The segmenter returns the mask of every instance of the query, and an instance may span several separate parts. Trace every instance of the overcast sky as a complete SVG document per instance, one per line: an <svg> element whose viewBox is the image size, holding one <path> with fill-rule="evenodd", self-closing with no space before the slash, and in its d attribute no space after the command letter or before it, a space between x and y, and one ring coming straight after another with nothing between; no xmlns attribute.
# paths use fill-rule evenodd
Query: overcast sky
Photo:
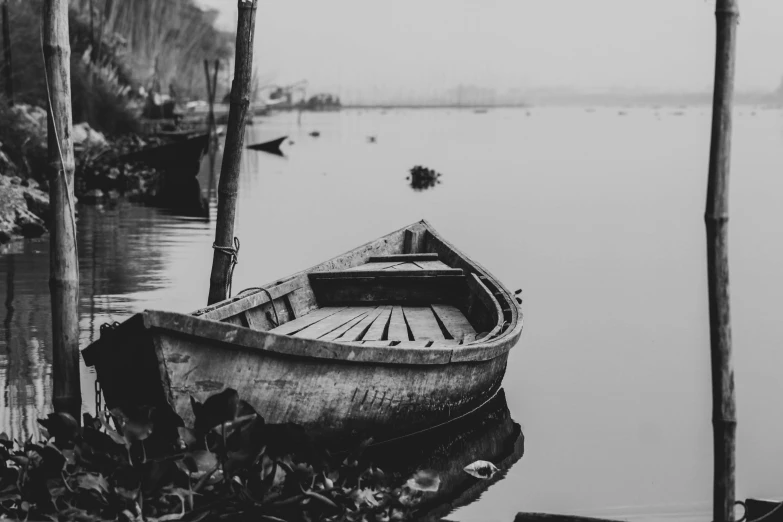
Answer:
<svg viewBox="0 0 783 522"><path fill-rule="evenodd" d="M492 87L501 91L515 87L568 86L581 89L710 90L714 64L714 0L275 0L259 0L256 31L256 62L263 76L280 84L307 78L314 89L340 89L344 92L436 92L461 83ZM776 88L783 74L783 0L742 0L738 48L737 87L744 90ZM221 23L230 27L236 22L236 0L199 0L203 5L221 9Z"/></svg>

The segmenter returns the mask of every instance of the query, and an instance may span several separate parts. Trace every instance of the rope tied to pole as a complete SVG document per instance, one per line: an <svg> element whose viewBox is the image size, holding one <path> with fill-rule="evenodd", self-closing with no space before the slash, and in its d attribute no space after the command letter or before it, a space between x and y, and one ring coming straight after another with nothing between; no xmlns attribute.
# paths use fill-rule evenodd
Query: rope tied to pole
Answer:
<svg viewBox="0 0 783 522"><path fill-rule="evenodd" d="M240 247L240 242L238 238L234 236L234 246L220 246L213 242L212 248L217 251L229 256L231 258L227 276L227 291L226 293L227 297L231 297L231 290L234 267L238 262L238 255Z"/></svg>

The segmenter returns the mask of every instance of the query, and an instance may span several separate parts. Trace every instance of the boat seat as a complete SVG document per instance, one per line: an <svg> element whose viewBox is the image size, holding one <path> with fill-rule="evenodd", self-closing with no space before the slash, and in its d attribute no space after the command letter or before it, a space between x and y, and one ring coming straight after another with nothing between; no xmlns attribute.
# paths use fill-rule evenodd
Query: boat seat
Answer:
<svg viewBox="0 0 783 522"><path fill-rule="evenodd" d="M428 306L389 305L363 306L329 306L316 309L305 315L271 330L269 332L304 338L345 343L357 343L370 346L396 346L412 348L421 347L447 347L476 340L478 334L465 315L455 305L433 304Z"/></svg>
<svg viewBox="0 0 783 522"><path fill-rule="evenodd" d="M437 304L463 305L468 291L464 273L462 269L450 267L438 259L436 254L407 254L370 257L366 263L341 270L318 271L308 274L310 283L320 307L329 306L387 305L402 304L422 306Z"/></svg>

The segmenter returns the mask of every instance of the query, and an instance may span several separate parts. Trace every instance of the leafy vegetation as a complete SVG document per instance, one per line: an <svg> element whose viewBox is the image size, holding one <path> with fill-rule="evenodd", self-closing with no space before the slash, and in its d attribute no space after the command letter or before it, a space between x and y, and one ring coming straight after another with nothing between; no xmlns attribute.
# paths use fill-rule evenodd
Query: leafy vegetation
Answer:
<svg viewBox="0 0 783 522"><path fill-rule="evenodd" d="M236 519L271 521L385 521L413 519L424 492L438 491L439 477L422 469L408 479L388 474L362 459L368 440L352 453L336 455L319 449L297 425L269 425L230 388L201 402L191 400L196 420L192 428L176 427L150 408L116 409L93 418L86 413L83 428L68 414L53 414L39 422L45 429L47 438L39 443L12 441L0 434L0 518L96 521L101 520L147 521Z"/></svg>
<svg viewBox="0 0 783 522"><path fill-rule="evenodd" d="M72 93L74 122L86 121L94 128L111 135L136 132L142 87L147 90L154 86L167 93L170 85L179 96L206 96L203 59L226 59L231 56L233 35L214 28L216 13L199 9L192 0L136 0L132 2L96 0L71 1L69 22L70 28ZM9 0L15 102L46 107L47 100L40 32L41 28L41 0ZM3 61L0 65L0 74L5 75Z"/></svg>
<svg viewBox="0 0 783 522"><path fill-rule="evenodd" d="M410 181L410 187L417 191L421 191L435 186L441 183L440 178L442 175L432 169L418 165L410 169L410 175L406 179Z"/></svg>
<svg viewBox="0 0 783 522"><path fill-rule="evenodd" d="M123 42L123 62L133 82L148 89L157 82L164 93L171 85L179 96L206 96L206 83L203 67L203 60L226 59L233 57L233 33L221 31L214 26L218 13L214 10L201 10L193 0L136 0L132 2L104 0L78 0L72 3L79 12L89 14L92 5L94 23L97 32L107 35L117 35Z"/></svg>

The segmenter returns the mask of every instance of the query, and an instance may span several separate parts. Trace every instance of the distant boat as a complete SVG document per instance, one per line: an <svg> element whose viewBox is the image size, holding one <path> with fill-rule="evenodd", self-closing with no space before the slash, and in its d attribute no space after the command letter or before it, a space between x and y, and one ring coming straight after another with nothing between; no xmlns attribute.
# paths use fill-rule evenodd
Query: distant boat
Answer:
<svg viewBox="0 0 783 522"><path fill-rule="evenodd" d="M280 145L288 138L288 136L284 136L270 141L248 146L247 148L251 150L267 152L268 153L277 155L282 156L283 154L280 149Z"/></svg>
<svg viewBox="0 0 783 522"><path fill-rule="evenodd" d="M475 108L474 113L479 114L484 114L488 112L488 110L486 109L476 109Z"/></svg>

